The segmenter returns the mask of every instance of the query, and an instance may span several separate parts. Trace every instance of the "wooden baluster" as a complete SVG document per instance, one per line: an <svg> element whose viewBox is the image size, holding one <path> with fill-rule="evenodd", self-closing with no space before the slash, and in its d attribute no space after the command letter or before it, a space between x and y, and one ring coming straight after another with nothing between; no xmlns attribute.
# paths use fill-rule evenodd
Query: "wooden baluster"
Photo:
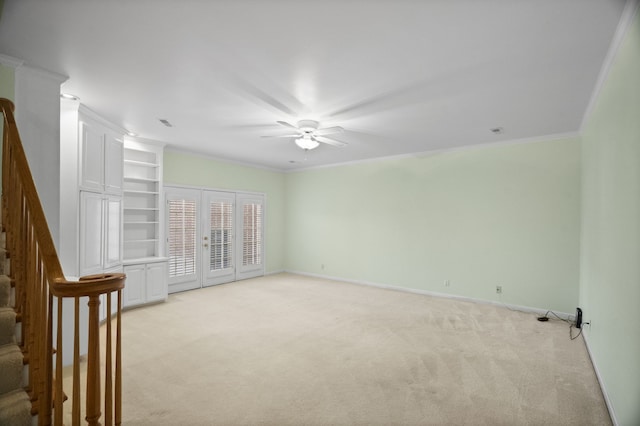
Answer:
<svg viewBox="0 0 640 426"><path fill-rule="evenodd" d="M14 265L17 277L15 279L19 282L23 292L23 318L25 321L22 325L26 328L23 332L24 336L23 343L27 357L29 355L30 341L30 334L31 318L29 312L29 301L28 294L29 290L24 272L23 262L25 237L24 236L24 200L21 188L17 187L20 196L17 200L19 203L19 209L16 213L15 224L17 232L14 250L16 254L14 261Z"/></svg>
<svg viewBox="0 0 640 426"><path fill-rule="evenodd" d="M56 378L55 382L54 419L54 425L62 425L63 415L63 402L64 398L63 391L63 339L62 331L63 315L63 299L59 296L57 299L57 316L56 339L56 363L55 374Z"/></svg>
<svg viewBox="0 0 640 426"><path fill-rule="evenodd" d="M37 406L39 397L38 393L39 389L38 385L40 372L39 367L40 358L39 349L39 342L37 338L37 326L39 323L38 313L39 309L39 303L35 279L32 267L32 260L29 254L33 250L31 242L31 228L29 225L29 217L25 214L25 223L26 227L24 237L24 247L26 248L24 257L21 261L21 268L24 264L25 277L27 292L27 316L29 319L29 333L28 342L29 364L29 385L31 392L31 401L34 408L33 413L37 414Z"/></svg>
<svg viewBox="0 0 640 426"><path fill-rule="evenodd" d="M27 265L29 276L29 280L32 290L32 296L34 300L34 320L33 324L38 324L38 326L32 328L36 357L34 361L34 369L36 372L34 383L34 388L38 413L42 412L42 396L43 368L44 364L43 355L44 341L43 343L41 334L42 314L42 303L36 258L37 246L33 233L33 228L30 217L29 224L29 250L27 254Z"/></svg>
<svg viewBox="0 0 640 426"><path fill-rule="evenodd" d="M9 134L7 130L7 125L6 120L3 124L3 134L2 157L2 189L7 188L9 183L9 166L10 162L9 143ZM2 222L5 227L7 224L8 209L7 200L7 195L3 193L2 212Z"/></svg>
<svg viewBox="0 0 640 426"><path fill-rule="evenodd" d="M116 368L115 375L116 373L115 384L115 422L116 426L120 426L122 418L122 362L121 353L122 349L121 340L121 322L122 300L122 290L118 290L117 297L117 309L116 332Z"/></svg>
<svg viewBox="0 0 640 426"><path fill-rule="evenodd" d="M107 315L106 320L106 344L105 353L106 351L105 366L105 426L112 426L113 422L113 399L112 376L112 352L111 307L111 293L107 293L106 296Z"/></svg>
<svg viewBox="0 0 640 426"><path fill-rule="evenodd" d="M38 284L37 269L34 253L35 247L35 242L33 238L33 229L31 225L31 220L29 220L29 251L27 254L27 269L33 302L33 311L34 319L32 323L38 325L31 328L34 349L33 354L34 356L32 361L34 365L34 381L33 381L35 400L35 406L40 414L41 411L42 393L42 388L41 384L43 380L42 376L43 358L42 360L43 343L40 337L40 324L42 324L42 302Z"/></svg>
<svg viewBox="0 0 640 426"><path fill-rule="evenodd" d="M38 258L39 272L38 274L43 303L43 314L45 321L45 327L42 327L44 347L44 354L45 352L42 385L44 410L40 410L46 418L49 425L52 419L53 399L53 352L52 329L52 301L49 295L48 286L43 269L42 259Z"/></svg>
<svg viewBox="0 0 640 426"><path fill-rule="evenodd" d="M72 426L80 426L81 413L80 396L81 389L80 386L80 359L79 338L80 316L79 312L80 302L80 298L75 296L74 301L74 346L73 369L73 386L72 409Z"/></svg>
<svg viewBox="0 0 640 426"><path fill-rule="evenodd" d="M86 420L90 426L98 426L101 414L100 407L100 373L99 322L99 307L100 303L99 296L90 296L88 304L89 308L88 352L87 363L87 383L86 406Z"/></svg>
<svg viewBox="0 0 640 426"><path fill-rule="evenodd" d="M21 275L21 270L19 264L20 253L18 242L21 236L20 232L21 228L19 221L20 206L22 202L22 196L17 185L13 185L13 190L15 194L11 204L17 207L12 209L11 218L13 233L12 231L11 246L11 272L15 280L15 287L19 292L19 297L20 303L17 305L22 316L22 328L21 345L26 352L28 321L26 307L26 290L24 282Z"/></svg>
<svg viewBox="0 0 640 426"><path fill-rule="evenodd" d="M37 245L34 236L32 222L30 216L29 225L29 231L30 251L27 255L28 263L27 265L30 271L30 281L32 288L32 296L35 300L34 312L35 318L33 324L39 325L32 328L36 357L34 361L34 369L37 373L34 382L36 399L36 405L38 408L38 414L43 413L43 423L46 416L43 397L43 383L46 381L44 367L46 361L45 356L46 348L45 348L41 329L45 319L43 315L43 303L40 285L36 255L37 251Z"/></svg>
<svg viewBox="0 0 640 426"><path fill-rule="evenodd" d="M35 339L38 346L38 362L37 364L38 374L36 386L38 401L39 413L43 413L43 383L46 381L44 368L46 363L45 354L46 350L42 332L43 325L46 317L43 314L44 310L37 261L37 245L33 233L33 227L30 225L32 245L32 251L29 255L29 269L33 268L31 279L33 283L37 306L36 313L36 323L39 327L33 327Z"/></svg>

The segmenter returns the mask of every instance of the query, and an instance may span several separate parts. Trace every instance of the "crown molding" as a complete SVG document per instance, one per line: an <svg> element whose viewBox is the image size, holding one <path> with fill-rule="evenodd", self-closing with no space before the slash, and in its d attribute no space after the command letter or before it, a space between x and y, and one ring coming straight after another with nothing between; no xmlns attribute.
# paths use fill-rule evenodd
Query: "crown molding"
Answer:
<svg viewBox="0 0 640 426"><path fill-rule="evenodd" d="M8 66L17 70L33 72L40 75L52 80L59 82L61 84L67 81L69 78L68 76L35 66L30 65L26 64L23 60L6 55L0 53L0 65Z"/></svg>
<svg viewBox="0 0 640 426"><path fill-rule="evenodd" d="M580 136L580 132L569 132L546 135L502 141L477 144L448 148L438 149L420 152L381 157L337 163L287 170L283 173L292 173L331 168L388 161L415 158L423 158L440 154L498 147L524 144L531 143L547 142L566 139L576 138Z"/></svg>
<svg viewBox="0 0 640 426"><path fill-rule="evenodd" d="M69 79L69 77L55 72L38 67L25 64L22 64L20 67L16 68L17 72L16 76L24 72L30 72L45 78L53 81L61 85Z"/></svg>
<svg viewBox="0 0 640 426"><path fill-rule="evenodd" d="M25 62L21 60L7 55L0 54L0 64L6 66L13 68L17 68L22 66Z"/></svg>
<svg viewBox="0 0 640 426"><path fill-rule="evenodd" d="M61 105L67 105L70 109L74 109L78 111L78 113L83 115L101 124L115 132L119 134L126 135L127 130L118 124L114 123L103 117L77 100L61 99Z"/></svg>
<svg viewBox="0 0 640 426"><path fill-rule="evenodd" d="M606 56L599 73L598 78L592 92L589 102L585 111L578 132L582 133L599 97L601 91L608 78L612 65L615 60L620 47L639 9L640 4L640 0L627 0L621 17Z"/></svg>
<svg viewBox="0 0 640 426"><path fill-rule="evenodd" d="M178 147L175 145L167 144L164 152L171 152L179 154L196 156L222 163L263 170L271 172L284 173L286 170L248 162L239 161L221 157L218 157L195 150Z"/></svg>

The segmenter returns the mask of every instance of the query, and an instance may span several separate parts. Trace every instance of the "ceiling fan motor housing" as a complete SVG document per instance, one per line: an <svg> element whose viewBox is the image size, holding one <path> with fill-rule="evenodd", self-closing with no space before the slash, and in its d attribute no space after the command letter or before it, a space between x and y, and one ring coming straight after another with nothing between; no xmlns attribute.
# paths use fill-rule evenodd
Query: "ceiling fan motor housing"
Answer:
<svg viewBox="0 0 640 426"><path fill-rule="evenodd" d="M319 124L320 123L314 120L299 120L297 124L298 128L305 133L311 133L318 128Z"/></svg>

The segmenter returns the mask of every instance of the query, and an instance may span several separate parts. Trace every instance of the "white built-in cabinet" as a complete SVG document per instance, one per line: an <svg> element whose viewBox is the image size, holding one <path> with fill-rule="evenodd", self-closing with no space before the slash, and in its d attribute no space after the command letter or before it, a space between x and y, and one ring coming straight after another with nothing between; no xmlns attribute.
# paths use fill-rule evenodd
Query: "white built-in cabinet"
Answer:
<svg viewBox="0 0 640 426"><path fill-rule="evenodd" d="M80 187L85 190L115 194L121 194L123 178L123 136L110 130L86 117L81 117L80 126L80 156L81 160L79 172L80 176Z"/></svg>
<svg viewBox="0 0 640 426"><path fill-rule="evenodd" d="M122 199L123 173L124 130L102 118L76 101L62 99L61 104L60 139L60 154L61 193L60 202L60 256L65 275L76 277L106 272L121 272L123 256Z"/></svg>
<svg viewBox="0 0 640 426"><path fill-rule="evenodd" d="M127 276L127 284L124 291L124 305L129 307L152 302L164 301L167 297L167 273L168 261L160 259L158 262L149 261L145 263L126 265L123 270Z"/></svg>
<svg viewBox="0 0 640 426"><path fill-rule="evenodd" d="M126 139L124 148L123 189L124 269L127 279L124 294L124 306L128 307L166 300L168 293L167 281L168 259L162 256L163 214L161 201L162 197L162 178L163 146Z"/></svg>
<svg viewBox="0 0 640 426"><path fill-rule="evenodd" d="M78 277L95 274L123 272L123 248L122 205L124 130L104 119L76 101L61 100L60 143L60 162L61 184L60 256L65 275L72 277ZM101 320L107 317L105 295L101 299L100 314ZM112 300L112 311L117 308L115 300Z"/></svg>
<svg viewBox="0 0 640 426"><path fill-rule="evenodd" d="M167 259L161 256L162 213L160 203L162 187L162 146L125 139L125 130L102 118L76 101L61 100L60 146L61 193L60 256L65 274L71 278L101 273L122 272L127 273L123 301L124 307L165 300L167 296ZM106 318L106 298L101 300L101 319ZM113 299L112 310L117 308Z"/></svg>
<svg viewBox="0 0 640 426"><path fill-rule="evenodd" d="M80 276L98 273L122 266L122 213L123 151L124 147L123 134L87 115L80 113L79 118L79 156L80 160L79 175L79 206L80 242L79 272Z"/></svg>
<svg viewBox="0 0 640 426"><path fill-rule="evenodd" d="M122 200L120 196L86 191L80 191L80 275L99 273L121 266L122 262L121 238L122 232Z"/></svg>

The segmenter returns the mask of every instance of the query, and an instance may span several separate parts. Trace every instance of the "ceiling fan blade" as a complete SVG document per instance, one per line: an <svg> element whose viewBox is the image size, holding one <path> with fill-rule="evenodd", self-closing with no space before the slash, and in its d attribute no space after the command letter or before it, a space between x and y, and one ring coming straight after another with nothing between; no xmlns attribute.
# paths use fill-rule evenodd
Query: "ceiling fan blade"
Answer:
<svg viewBox="0 0 640 426"><path fill-rule="evenodd" d="M298 130L299 130L298 127L295 126L287 122L283 121L277 121L277 123L283 126Z"/></svg>
<svg viewBox="0 0 640 426"><path fill-rule="evenodd" d="M318 142L319 142L338 147L342 147L347 145L347 143L342 141L337 140L329 137L323 136L315 136L312 138Z"/></svg>
<svg viewBox="0 0 640 426"><path fill-rule="evenodd" d="M260 137L263 138L289 138L296 137L296 138L300 137L300 134L287 134L285 135L264 135Z"/></svg>
<svg viewBox="0 0 640 426"><path fill-rule="evenodd" d="M334 127L330 127L318 129L313 132L316 135L321 135L319 136L337 133L340 133L344 131L344 128L343 128L339 126L332 126Z"/></svg>
<svg viewBox="0 0 640 426"><path fill-rule="evenodd" d="M261 123L259 124L237 124L221 125L220 128L226 130L260 130L264 132L275 131L283 130L275 124L265 124Z"/></svg>

